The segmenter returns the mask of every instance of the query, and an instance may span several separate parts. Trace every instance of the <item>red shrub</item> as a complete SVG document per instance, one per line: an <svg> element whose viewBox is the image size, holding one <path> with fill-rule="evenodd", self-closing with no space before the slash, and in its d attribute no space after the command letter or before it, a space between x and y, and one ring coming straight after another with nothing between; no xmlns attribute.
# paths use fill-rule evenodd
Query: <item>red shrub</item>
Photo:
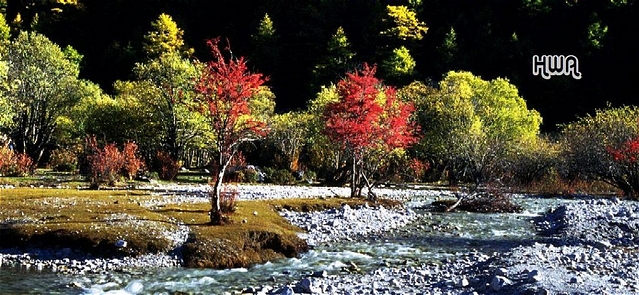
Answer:
<svg viewBox="0 0 639 295"><path fill-rule="evenodd" d="M87 149L86 149L89 153L87 160L89 164L91 176L91 186L97 188L101 183L106 183L113 186L119 177L119 173L124 164L124 157L115 144L108 144L102 149L99 148L95 137L91 137L86 140Z"/></svg>
<svg viewBox="0 0 639 295"><path fill-rule="evenodd" d="M414 179L412 180L417 182L421 181L425 174L429 169L430 168L430 164L428 162L419 160L419 159L414 158L410 160L409 168L410 170L410 176Z"/></svg>
<svg viewBox="0 0 639 295"><path fill-rule="evenodd" d="M10 173L11 167L13 167L15 163L15 160L13 151L11 150L6 146L0 146L0 175L5 175Z"/></svg>
<svg viewBox="0 0 639 295"><path fill-rule="evenodd" d="M10 149L6 146L2 146L0 149L0 175L24 176L32 174L35 168L35 165L33 161L28 155L21 153L16 153Z"/></svg>
<svg viewBox="0 0 639 295"><path fill-rule="evenodd" d="M138 149L138 145L134 142L127 142L124 146L122 153L124 162L123 167L124 172L127 177L131 180L134 178L138 171L144 167L144 161L138 157L137 153Z"/></svg>
<svg viewBox="0 0 639 295"><path fill-rule="evenodd" d="M173 159L170 154L164 151L158 151L156 155L156 159L160 166L159 177L163 180L170 180L174 179L177 175L179 171L180 166L177 160Z"/></svg>
<svg viewBox="0 0 639 295"><path fill-rule="evenodd" d="M35 166L33 160L27 155L23 153L20 153L15 155L15 165L13 168L13 174L17 175L18 176L24 176L32 174L35 168Z"/></svg>

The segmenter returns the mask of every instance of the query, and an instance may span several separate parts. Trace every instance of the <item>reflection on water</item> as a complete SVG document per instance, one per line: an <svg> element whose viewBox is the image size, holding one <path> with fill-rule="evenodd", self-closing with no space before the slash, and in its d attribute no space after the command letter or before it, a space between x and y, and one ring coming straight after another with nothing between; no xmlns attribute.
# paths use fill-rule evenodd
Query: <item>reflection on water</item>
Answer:
<svg viewBox="0 0 639 295"><path fill-rule="evenodd" d="M248 269L216 270L176 268L172 269L144 269L106 275L68 276L55 273L7 268L0 269L0 294L123 294L134 293L143 288L143 293L168 294L179 292L210 294L221 294L253 286L270 285L294 280L317 271L325 271L330 274L337 274L353 263L366 272L383 266L394 266L438 262L446 258L452 258L457 254L474 250L485 253L499 252L518 245L532 242L535 238L530 218L567 200L521 198L517 201L525 208L525 212L520 214L433 213L416 210L422 217L406 228L395 231L383 239L372 239L364 241L337 243L320 246L298 258L288 259L255 266Z"/></svg>

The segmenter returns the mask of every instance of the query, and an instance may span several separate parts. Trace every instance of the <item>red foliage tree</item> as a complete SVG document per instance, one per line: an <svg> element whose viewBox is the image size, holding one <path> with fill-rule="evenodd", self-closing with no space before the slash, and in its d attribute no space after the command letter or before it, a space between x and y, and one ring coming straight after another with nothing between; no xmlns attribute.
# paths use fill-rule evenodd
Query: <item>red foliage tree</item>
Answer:
<svg viewBox="0 0 639 295"><path fill-rule="evenodd" d="M223 218L220 206L220 195L225 171L230 162L237 153L239 144L257 139L266 135L267 131L266 123L252 118L249 106L250 100L258 92L259 88L266 80L261 74L249 72L246 62L243 57L226 60L219 46L219 37L207 42L215 59L207 63L196 85L196 89L200 106L199 111L208 117L215 137L215 142L218 153L217 165L213 177L214 181L211 196L212 207L211 212L211 224L221 224ZM226 46L225 50L230 52L230 48Z"/></svg>
<svg viewBox="0 0 639 295"><path fill-rule="evenodd" d="M360 196L363 185L362 178L368 185L370 197L374 197L371 191L371 185L363 172L363 164L367 151L374 149L390 150L396 148L408 147L417 141L416 131L420 128L409 120L414 109L413 105L398 100L395 88L384 86L375 76L376 67L364 63L363 70L347 74L346 78L339 82L337 86L339 101L328 105L324 113L326 122L325 131L329 137L352 155L351 197Z"/></svg>

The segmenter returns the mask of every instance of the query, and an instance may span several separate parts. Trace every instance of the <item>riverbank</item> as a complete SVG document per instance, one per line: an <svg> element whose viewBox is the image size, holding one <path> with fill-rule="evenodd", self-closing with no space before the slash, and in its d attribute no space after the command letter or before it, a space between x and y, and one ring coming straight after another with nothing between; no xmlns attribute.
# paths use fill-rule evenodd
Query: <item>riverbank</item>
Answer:
<svg viewBox="0 0 639 295"><path fill-rule="evenodd" d="M236 187L239 199L236 213L231 215L232 224L221 227L208 225L209 200L207 196L207 186L178 185L163 185L124 191L91 191L59 188L41 189L8 187L0 190L0 199L3 205L0 211L0 265L19 267L23 269L46 270L69 274L104 273L134 268L168 267L237 268L298 255L307 249L307 243L298 235L303 229L291 225L275 211L314 211L366 204L365 200L340 198L348 193L348 189L340 188L253 185ZM386 190L397 200L414 195L410 190ZM385 206L391 207L401 203L388 201ZM387 210L376 206L374 210Z"/></svg>
<svg viewBox="0 0 639 295"><path fill-rule="evenodd" d="M314 274L292 283L267 290L261 289L253 294L294 294L298 293L327 294L634 294L639 293L639 205L635 203L621 202L617 200L588 200L561 206L533 220L539 233L544 236L537 242L521 245L504 252L490 254L474 252L463 253L445 261L406 267L383 267L366 274L351 273L338 275Z"/></svg>

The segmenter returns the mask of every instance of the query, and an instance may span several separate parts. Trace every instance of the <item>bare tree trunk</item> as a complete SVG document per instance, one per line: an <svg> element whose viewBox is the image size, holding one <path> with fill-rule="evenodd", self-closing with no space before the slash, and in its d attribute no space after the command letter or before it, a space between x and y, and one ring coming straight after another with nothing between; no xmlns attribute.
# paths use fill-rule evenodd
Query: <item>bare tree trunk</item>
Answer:
<svg viewBox="0 0 639 295"><path fill-rule="evenodd" d="M356 179L357 175L356 162L357 162L356 157L354 154L353 156L352 172L351 179L351 185L350 183L351 189L351 197L353 198L357 196L357 184Z"/></svg>
<svg viewBox="0 0 639 295"><path fill-rule="evenodd" d="M215 180L213 186L213 191L211 195L211 203L210 220L211 224L219 225L222 224L223 220L220 203L220 197L222 189L223 180L226 168L230 162L230 156L229 159L224 159L222 154L220 154L219 164L220 163Z"/></svg>
<svg viewBox="0 0 639 295"><path fill-rule="evenodd" d="M466 194L460 193L455 193L456 198L457 196L457 201L452 205L444 210L446 211L444 212L450 212L457 208L466 198L471 196L471 195L475 193Z"/></svg>

